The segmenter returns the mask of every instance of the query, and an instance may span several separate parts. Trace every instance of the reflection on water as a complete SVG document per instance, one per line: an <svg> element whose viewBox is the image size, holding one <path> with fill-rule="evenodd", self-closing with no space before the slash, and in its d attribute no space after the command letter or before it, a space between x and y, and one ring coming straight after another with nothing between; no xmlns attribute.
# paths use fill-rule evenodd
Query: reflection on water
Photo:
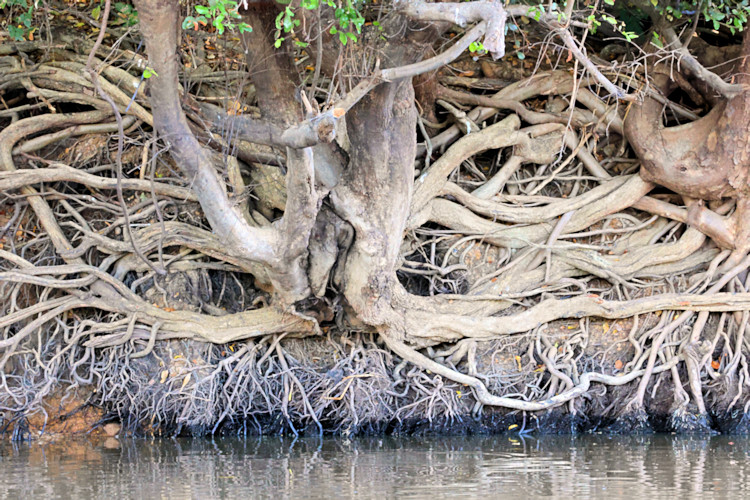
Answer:
<svg viewBox="0 0 750 500"><path fill-rule="evenodd" d="M90 443L0 445L0 498L29 500L39 498L123 499L188 498L379 498L532 498L671 498L725 498L731 495L746 496L748 489L750 439L724 436L697 438L670 436L625 437L599 436L522 438L505 436L477 437L360 439L356 440L259 438L202 440L109 440L101 446Z"/></svg>

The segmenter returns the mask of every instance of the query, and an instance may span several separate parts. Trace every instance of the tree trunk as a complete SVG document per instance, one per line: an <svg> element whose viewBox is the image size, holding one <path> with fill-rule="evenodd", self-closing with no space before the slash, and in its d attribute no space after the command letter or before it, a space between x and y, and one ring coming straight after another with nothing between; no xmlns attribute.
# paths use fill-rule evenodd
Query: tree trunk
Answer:
<svg viewBox="0 0 750 500"><path fill-rule="evenodd" d="M715 106L706 116L685 125L665 127L662 121L663 104L647 96L642 103L632 106L625 123L625 128L628 139L642 161L642 177L690 198L709 200L715 200L725 197L746 196L748 192L748 170L750 166L750 143L747 139L747 125L750 121L750 87L736 96ZM746 30L742 47L743 62L739 68L738 83L750 86L750 30ZM654 85L666 96L677 86L669 78L668 73L659 73L654 78Z"/></svg>
<svg viewBox="0 0 750 500"><path fill-rule="evenodd" d="M734 249L733 256L724 264L727 269L738 263L750 250L750 225L747 221L750 216L750 142L747 138L747 125L750 121L750 30L745 30L742 46L742 62L739 66L736 83L744 85L744 90L729 99L719 102L709 113L697 120L680 126L665 127L662 121L663 105L654 98L646 97L642 103L634 105L625 121L625 131L629 141L641 160L641 175L644 179L666 187L683 196L689 208L690 222L699 227L709 219L713 220L705 231L718 245ZM725 221L702 206L702 200L719 200L723 198L736 198L737 207L733 216ZM653 79L655 85L666 97L677 87L666 71L655 75Z"/></svg>

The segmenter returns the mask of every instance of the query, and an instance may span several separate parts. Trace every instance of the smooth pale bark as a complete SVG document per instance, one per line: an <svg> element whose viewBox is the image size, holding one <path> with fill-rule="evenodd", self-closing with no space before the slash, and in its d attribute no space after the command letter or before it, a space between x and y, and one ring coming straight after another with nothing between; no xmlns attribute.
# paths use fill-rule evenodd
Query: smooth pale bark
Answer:
<svg viewBox="0 0 750 500"><path fill-rule="evenodd" d="M287 197L284 217L273 227L254 227L227 196L226 188L215 167L215 160L209 151L199 144L188 126L179 95L177 46L179 39L179 2L175 0L138 0L136 4L150 62L156 74L149 82L155 127L170 147L170 153L189 179L213 230L230 251L249 263L260 262L268 267L268 276L276 294L287 304L306 298L311 293L306 273L308 243L321 202L314 184L314 154L311 148L287 149L287 191L296 195ZM290 57L274 53L267 35L258 29L248 39L256 57L255 65L265 62L264 71L257 71L253 74L263 113L273 118L273 126L285 128L302 120L300 106L294 102L295 83L290 77L293 64Z"/></svg>
<svg viewBox="0 0 750 500"><path fill-rule="evenodd" d="M214 167L211 155L198 143L189 127L182 108L178 92L178 57L176 53L179 39L179 2L175 0L137 0L135 4L139 13L140 24L151 66L156 72L149 84L155 127L170 147L170 153L190 181L193 189L197 194L205 214L212 228L223 242L245 256L261 262L272 264L275 259L273 232L266 228L254 228L249 226L228 200L225 188Z"/></svg>

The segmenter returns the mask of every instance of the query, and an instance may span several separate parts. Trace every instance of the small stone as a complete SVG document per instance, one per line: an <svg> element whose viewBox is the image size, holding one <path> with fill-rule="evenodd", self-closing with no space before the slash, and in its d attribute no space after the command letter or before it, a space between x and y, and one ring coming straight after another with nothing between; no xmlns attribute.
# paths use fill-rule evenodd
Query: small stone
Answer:
<svg viewBox="0 0 750 500"><path fill-rule="evenodd" d="M484 60L481 63L481 67L483 75L488 78L494 78L497 76L495 71L493 67L488 61Z"/></svg>
<svg viewBox="0 0 750 500"><path fill-rule="evenodd" d="M117 423L109 423L105 425L104 425L103 429L106 435L112 437L116 436L120 432L121 428L121 425Z"/></svg>

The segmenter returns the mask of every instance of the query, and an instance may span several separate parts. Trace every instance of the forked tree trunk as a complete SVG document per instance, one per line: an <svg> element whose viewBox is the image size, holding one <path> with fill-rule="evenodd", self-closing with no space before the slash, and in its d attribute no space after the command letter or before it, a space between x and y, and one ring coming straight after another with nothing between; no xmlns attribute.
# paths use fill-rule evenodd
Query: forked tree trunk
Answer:
<svg viewBox="0 0 750 500"><path fill-rule="evenodd" d="M286 189L294 196L288 196L284 216L271 227L255 227L228 198L225 186L216 169L217 161L213 154L199 143L188 126L179 95L177 48L179 44L179 2L175 0L136 0L141 27L150 61L157 73L151 84L151 99L155 127L170 148L170 153L189 180L198 197L212 229L234 254L247 262L246 271L257 271L256 262L264 265L274 290L284 306L309 296L310 290L307 274L307 249L321 201L314 184L314 160L312 148L287 149L287 164ZM294 98L294 84L288 67L278 60L276 54L267 50L268 40L261 32L251 37L258 40L253 45L258 55L258 64L267 71L258 71L259 96L263 103L260 109L274 118L273 125L287 126L299 120L301 114Z"/></svg>
<svg viewBox="0 0 750 500"><path fill-rule="evenodd" d="M400 320L393 308L393 294L399 289L396 277L399 253L410 205L414 178L414 159L416 152L416 108L411 78L402 78L379 84L347 112L347 133L350 146L347 166L331 164L344 159L336 154L336 144L323 144L299 149L287 148L286 205L283 218L275 224L276 234L271 236L271 257L256 259L267 265L276 291L295 301L311 295L309 274L313 274L316 294L326 272L332 267L332 260L338 258L338 284L356 320L371 326L400 324ZM152 104L158 130L167 140L179 165L187 162L187 173L197 178L211 161L205 160L199 168L191 165L189 156L205 157L205 151L189 133L177 97L176 63L165 59L176 58L174 49L164 51L165 44L176 48L176 1L138 0L141 24L151 61L159 65L159 75L152 91ZM291 48L274 49L272 28L275 14L266 3L251 4L245 15L254 29L243 38L263 120L282 130L303 120L304 97L296 94L297 85ZM382 69L419 62L434 33L433 28L409 30L403 40L390 42L380 54ZM317 242L309 243L313 220L317 220L316 238L337 237L342 219L353 228L354 238L350 248L333 256L318 249ZM320 200L330 191L330 206L335 214L320 211ZM333 186L320 181L322 171L336 171ZM201 185L195 185L203 204L210 206L211 200L206 200ZM317 188L311 183L313 165L319 179ZM223 224L208 217L213 227ZM255 257L249 252L245 254L250 261ZM231 238L236 234L224 234L224 239Z"/></svg>
<svg viewBox="0 0 750 500"><path fill-rule="evenodd" d="M349 166L338 186L331 192L331 199L337 213L354 227L355 233L354 243L346 258L343 285L344 294L359 319L370 325L379 325L392 321L392 296L400 247L410 205L414 173L414 158L416 151L416 116L413 87L410 78L396 82L384 84L374 90L349 113L347 124L351 145Z"/></svg>

